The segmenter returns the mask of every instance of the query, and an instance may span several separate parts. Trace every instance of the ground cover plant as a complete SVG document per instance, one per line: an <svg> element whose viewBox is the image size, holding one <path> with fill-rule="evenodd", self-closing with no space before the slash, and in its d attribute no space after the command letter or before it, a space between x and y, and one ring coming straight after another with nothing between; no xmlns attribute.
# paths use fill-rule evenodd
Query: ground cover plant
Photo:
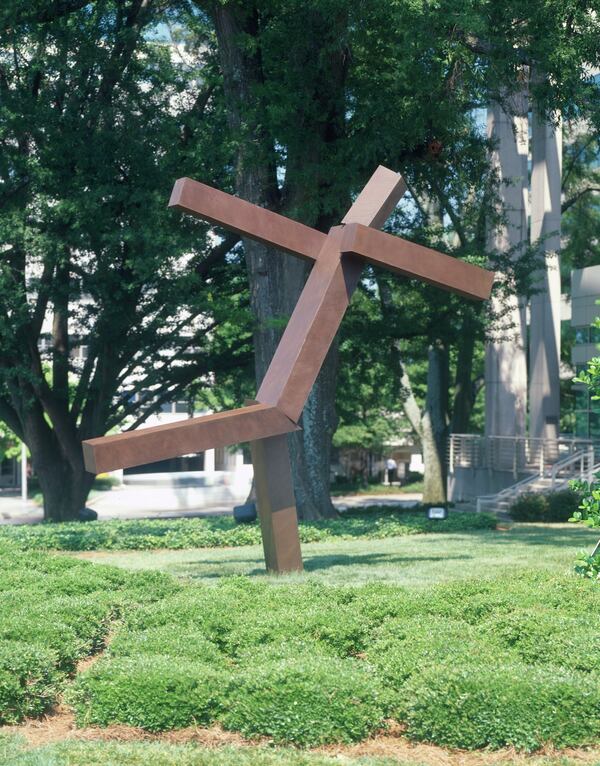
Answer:
<svg viewBox="0 0 600 766"><path fill-rule="evenodd" d="M273 743L307 746L362 740L394 719L405 725L408 737L447 746L470 748L511 746L532 751L550 742L559 747L592 744L600 740L600 702L597 691L600 680L600 591L591 583L567 576L549 578L545 573L523 572L489 581L463 581L419 592L375 583L360 587L336 587L301 583L274 588L268 583L241 578L226 579L214 586L185 586L161 599L129 611L102 659L76 678L67 695L81 725L119 723L160 731L189 725L215 723L249 737L265 737Z"/></svg>
<svg viewBox="0 0 600 766"><path fill-rule="evenodd" d="M0 527L0 540L7 540L25 550L59 550L70 551L175 549L233 547L262 544L259 524L236 524L231 516L214 517L185 519L112 520L84 523L44 524ZM375 506L359 511L346 512L338 518L300 523L300 537L302 544L339 538L358 538L375 539L436 532L456 532L481 529L495 529L496 519L490 514L451 513L446 520L428 520L425 509L390 508L385 506Z"/></svg>
<svg viewBox="0 0 600 766"><path fill-rule="evenodd" d="M600 655L597 590L592 583L532 572L485 582L472 580L420 591L382 585L354 586L355 550L343 577L354 587L333 587L276 578L279 587L241 577L222 580L210 587L191 587L154 572L140 575L39 552L25 553L4 541L0 561L0 714L4 723L42 714L64 690L81 724L127 723L154 731L215 723L250 737L264 737L275 743L305 746L362 740L395 719L402 723L411 739L467 748L514 746L530 751L549 741L558 747L598 742L600 728L597 695ZM487 540L508 555L510 534L517 534L516 543L546 561L544 546L552 538L564 553L580 537L594 533L584 528L525 525L510 533L483 531L365 541L358 537L334 540L332 547L360 546L372 556L378 543L398 552L401 546L412 546L396 557L395 570L404 555L424 565L414 546L430 556L434 545L445 562L451 562L450 546L458 546L461 571L471 535L480 567L488 568L489 554L481 550ZM78 659L102 649L108 632L114 637L101 659L86 672L73 676Z"/></svg>
<svg viewBox="0 0 600 766"><path fill-rule="evenodd" d="M3 546L0 552L0 724L16 723L27 716L40 715L53 704L75 670L78 660L91 655L102 647L110 626L123 610L159 597L175 587L170 578L156 573L131 574L109 567L98 567L64 557L55 557L37 553L23 553Z"/></svg>
<svg viewBox="0 0 600 766"><path fill-rule="evenodd" d="M530 752L550 743L557 748L600 743L600 590L590 580L521 568L488 580L470 578L419 589L378 582L355 583L348 567L345 585L330 585L301 579L226 577L196 586L154 571L139 574L43 552L23 552L3 543L0 560L0 711L4 723L42 714L61 693L80 726L126 724L157 733L194 725L214 725L265 743L306 747L362 741L397 720L410 739L458 748L513 747ZM78 660L100 650L100 657L88 667L76 672ZM576 536L587 531L570 527L566 531ZM426 550L423 536L413 541ZM428 539L443 541L446 537L432 534ZM395 545L394 539L374 542Z"/></svg>

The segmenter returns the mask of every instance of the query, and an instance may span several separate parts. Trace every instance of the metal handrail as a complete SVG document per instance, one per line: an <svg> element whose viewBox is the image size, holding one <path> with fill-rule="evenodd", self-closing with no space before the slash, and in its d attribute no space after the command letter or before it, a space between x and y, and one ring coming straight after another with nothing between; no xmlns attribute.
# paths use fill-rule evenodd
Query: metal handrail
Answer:
<svg viewBox="0 0 600 766"><path fill-rule="evenodd" d="M541 479L551 478L551 485L550 489L554 490L558 482L558 473L566 468L579 462L579 472L580 478L587 476L589 482L596 471L600 471L600 464L593 465L594 456L593 447L588 447L587 451L581 451L564 458L553 465L549 475L545 471L541 471L501 490L494 494L479 496L477 500L477 513L481 512L484 505L495 504L503 500L518 496L524 487ZM587 467L583 466L587 459L592 465ZM574 478L570 475L569 479Z"/></svg>

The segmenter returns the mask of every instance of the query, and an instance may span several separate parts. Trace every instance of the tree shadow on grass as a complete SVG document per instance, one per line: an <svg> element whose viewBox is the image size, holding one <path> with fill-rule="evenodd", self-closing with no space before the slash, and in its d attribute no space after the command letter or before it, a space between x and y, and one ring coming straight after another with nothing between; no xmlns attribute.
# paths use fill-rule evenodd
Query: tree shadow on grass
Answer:
<svg viewBox="0 0 600 766"><path fill-rule="evenodd" d="M473 557L465 554L450 556L443 554L428 556L405 556L401 554L378 553L374 552L362 554L341 554L307 555L304 559L304 567L306 572L324 570L336 567L353 566L363 567L385 565L400 567L426 562L437 562L441 560L467 560ZM214 571L203 571L196 576L200 579L219 579L228 573L223 571L223 561L219 559L204 559L202 563L203 567L215 567ZM253 557L245 559L236 559L234 563L236 569L245 569L246 566L253 567L244 572L247 576L264 576L268 575L264 568L256 566L257 559ZM189 574L190 579L195 579L195 575ZM189 562L189 564L196 564L199 562Z"/></svg>
<svg viewBox="0 0 600 766"><path fill-rule="evenodd" d="M571 547L575 545L584 545L594 539L593 531L583 527L571 527L532 524L520 526L505 532L494 532L493 542L502 546L521 543L525 545ZM473 536L481 536L478 532Z"/></svg>

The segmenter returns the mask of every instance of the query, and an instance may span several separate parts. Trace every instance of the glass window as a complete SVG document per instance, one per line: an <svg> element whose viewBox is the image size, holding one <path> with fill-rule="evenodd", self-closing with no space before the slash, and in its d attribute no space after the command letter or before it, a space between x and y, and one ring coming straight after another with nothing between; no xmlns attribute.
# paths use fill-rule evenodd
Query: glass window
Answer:
<svg viewBox="0 0 600 766"><path fill-rule="evenodd" d="M589 434L590 438L595 439L600 438L600 412L591 412L589 418Z"/></svg>
<svg viewBox="0 0 600 766"><path fill-rule="evenodd" d="M575 343L578 344L589 343L590 333L590 327L576 327L575 330Z"/></svg>
<svg viewBox="0 0 600 766"><path fill-rule="evenodd" d="M589 405L589 394L588 389L578 388L574 388L575 400L575 409L579 410L583 410L588 409Z"/></svg>
<svg viewBox="0 0 600 766"><path fill-rule="evenodd" d="M588 415L588 411L575 411L575 430L576 436L587 438L589 437Z"/></svg>
<svg viewBox="0 0 600 766"><path fill-rule="evenodd" d="M596 344L600 344L600 328L593 326L590 329L590 342Z"/></svg>

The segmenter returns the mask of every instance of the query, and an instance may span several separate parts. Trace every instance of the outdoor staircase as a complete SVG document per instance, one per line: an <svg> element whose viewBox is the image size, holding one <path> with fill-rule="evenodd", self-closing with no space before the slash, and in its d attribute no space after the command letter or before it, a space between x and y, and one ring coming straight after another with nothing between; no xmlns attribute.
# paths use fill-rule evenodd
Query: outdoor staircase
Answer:
<svg viewBox="0 0 600 766"><path fill-rule="evenodd" d="M477 497L477 512L488 511L508 515L511 506L520 495L527 493L541 493L560 490L568 488L569 482L575 479L590 481L600 470L600 463L594 463L594 452L592 447L584 450L577 451L545 467L540 471L519 481L495 494Z"/></svg>

